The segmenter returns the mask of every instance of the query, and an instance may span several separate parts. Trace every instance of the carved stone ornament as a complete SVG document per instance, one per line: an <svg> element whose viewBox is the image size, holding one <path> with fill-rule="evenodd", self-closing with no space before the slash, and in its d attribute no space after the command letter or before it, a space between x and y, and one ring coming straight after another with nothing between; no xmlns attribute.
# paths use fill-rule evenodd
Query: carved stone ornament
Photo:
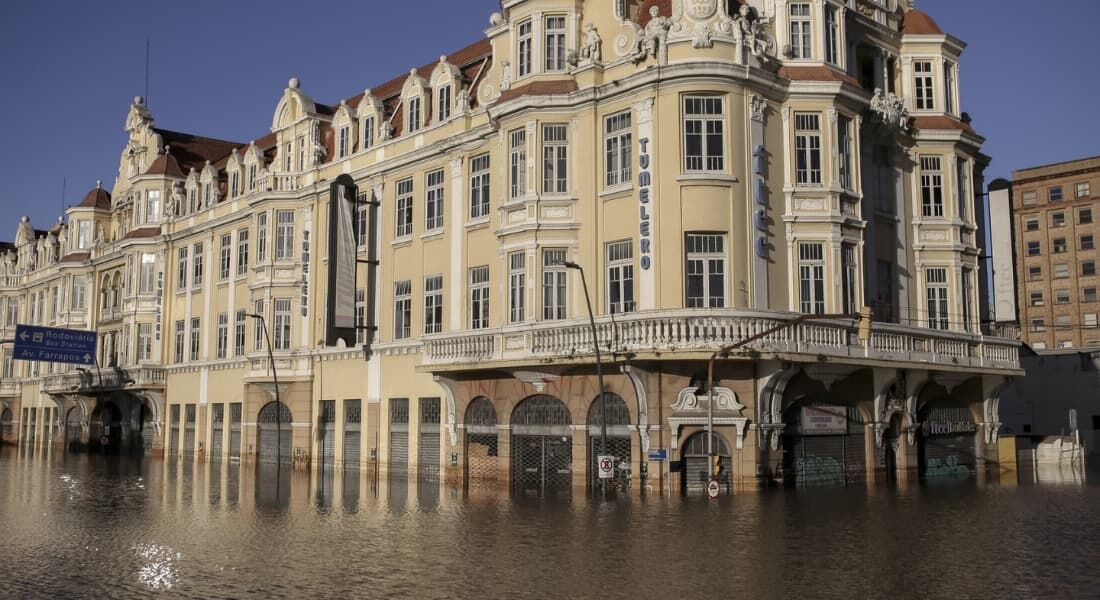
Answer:
<svg viewBox="0 0 1100 600"><path fill-rule="evenodd" d="M768 18L753 15L753 9L746 4L740 7L738 14L728 21L732 26L734 36L738 39L740 44L746 48L752 56L762 60L775 56L775 41L766 31L766 27L769 23Z"/></svg>
<svg viewBox="0 0 1100 600"><path fill-rule="evenodd" d="M510 89L512 80L512 68L509 61L506 60L501 62L501 72L502 72L500 85L500 89L503 91Z"/></svg>
<svg viewBox="0 0 1100 600"><path fill-rule="evenodd" d="M651 6L649 11L650 19L637 42L634 57L634 62L640 62L651 56L661 65L667 64L667 43L669 31L673 25L672 20L667 17L661 16L657 6Z"/></svg>
<svg viewBox="0 0 1100 600"><path fill-rule="evenodd" d="M327 151L321 138L320 129L320 125L318 121L314 121L312 129L312 140L314 165L320 165L327 156Z"/></svg>
<svg viewBox="0 0 1100 600"><path fill-rule="evenodd" d="M718 4L717 0L684 0L684 9L687 15L693 19L698 20L702 20L709 19L717 12Z"/></svg>
<svg viewBox="0 0 1100 600"><path fill-rule="evenodd" d="M602 39L596 27L591 22L584 25L584 33L583 42L579 52L579 58L580 62L588 62L594 64L599 64L602 59Z"/></svg>
<svg viewBox="0 0 1100 600"><path fill-rule="evenodd" d="M758 122L763 122L767 108L767 103L764 97L754 94L750 98L751 119Z"/></svg>
<svg viewBox="0 0 1100 600"><path fill-rule="evenodd" d="M706 403L708 395L697 396L695 387L687 387L680 391L675 402L671 408L675 412L707 411ZM735 393L728 388L720 387L713 388L714 406L715 411L740 412L746 407L738 401Z"/></svg>
<svg viewBox="0 0 1100 600"><path fill-rule="evenodd" d="M904 104L904 100L892 92L883 93L882 88L876 88L870 103L870 109L887 127L904 132L909 130L909 112Z"/></svg>
<svg viewBox="0 0 1100 600"><path fill-rule="evenodd" d="M379 137L380 141L386 141L391 139L393 135L394 128L391 122L387 119L383 119L380 126Z"/></svg>

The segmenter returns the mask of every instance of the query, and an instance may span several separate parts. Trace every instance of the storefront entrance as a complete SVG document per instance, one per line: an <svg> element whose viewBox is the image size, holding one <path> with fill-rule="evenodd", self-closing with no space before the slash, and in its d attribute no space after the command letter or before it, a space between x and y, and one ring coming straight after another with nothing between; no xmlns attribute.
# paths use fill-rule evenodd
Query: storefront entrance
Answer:
<svg viewBox="0 0 1100 600"><path fill-rule="evenodd" d="M292 460L292 415L288 407L281 403L271 402L264 406L258 414L258 436L257 445L259 462L271 464L289 464Z"/></svg>
<svg viewBox="0 0 1100 600"><path fill-rule="evenodd" d="M572 441L571 418L568 408L557 398L547 395L536 395L523 400L512 414L512 488L515 493L545 497L570 495L572 483Z"/></svg>

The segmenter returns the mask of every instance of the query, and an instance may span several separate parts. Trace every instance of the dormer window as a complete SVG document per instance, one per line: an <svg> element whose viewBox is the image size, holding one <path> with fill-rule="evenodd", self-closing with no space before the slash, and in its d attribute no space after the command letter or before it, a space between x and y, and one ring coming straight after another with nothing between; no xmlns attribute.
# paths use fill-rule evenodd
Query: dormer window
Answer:
<svg viewBox="0 0 1100 600"><path fill-rule="evenodd" d="M248 187L249 191L253 191L256 189L257 171L257 165L253 164L249 166L248 183Z"/></svg>
<svg viewBox="0 0 1100 600"><path fill-rule="evenodd" d="M233 198L237 197L240 191L239 184L240 182L239 171L235 171L231 174L230 181L230 197Z"/></svg>
<svg viewBox="0 0 1100 600"><path fill-rule="evenodd" d="M795 3L789 5L790 23L790 53L792 59L812 59L811 11L811 5L807 3Z"/></svg>
<svg viewBox="0 0 1100 600"><path fill-rule="evenodd" d="M203 193L203 200L207 206L211 206L213 198L212 191L212 184L208 182L204 184Z"/></svg>
<svg viewBox="0 0 1100 600"><path fill-rule="evenodd" d="M408 122L408 132L411 133L419 130L421 126L421 99L418 97L414 97L409 99L407 103L408 113L407 124Z"/></svg>
<svg viewBox="0 0 1100 600"><path fill-rule="evenodd" d="M921 60L913 62L914 68L916 99L916 109L921 110L935 110L933 75L933 68L932 61L928 60Z"/></svg>
<svg viewBox="0 0 1100 600"><path fill-rule="evenodd" d="M292 159L293 147L292 142L287 141L285 145L284 152L284 171L288 172L292 170Z"/></svg>
<svg viewBox="0 0 1100 600"><path fill-rule="evenodd" d="M566 67L565 57L566 27L566 18L560 15L547 17L545 23L545 72L552 72L564 71Z"/></svg>
<svg viewBox="0 0 1100 600"><path fill-rule="evenodd" d="M532 22L529 20L518 25L517 48L518 52L517 61L518 77L524 77L531 74L532 70Z"/></svg>
<svg viewBox="0 0 1100 600"><path fill-rule="evenodd" d="M451 115L452 99L452 89L451 85L444 85L438 89L437 95L438 97L438 102L437 121L441 122L449 119Z"/></svg>
<svg viewBox="0 0 1100 600"><path fill-rule="evenodd" d="M362 145L364 149L368 149L374 145L374 141L376 125L374 115L363 119L363 143Z"/></svg>
<svg viewBox="0 0 1100 600"><path fill-rule="evenodd" d="M196 187L191 187L189 191L189 206L188 212L192 213L196 212L198 204L198 191Z"/></svg>
<svg viewBox="0 0 1100 600"><path fill-rule="evenodd" d="M343 158L349 155L349 143L350 129L347 125L339 129L338 158Z"/></svg>
<svg viewBox="0 0 1100 600"><path fill-rule="evenodd" d="M300 135L297 137L298 155L298 169L301 171L305 170L306 166L306 147L304 135Z"/></svg>

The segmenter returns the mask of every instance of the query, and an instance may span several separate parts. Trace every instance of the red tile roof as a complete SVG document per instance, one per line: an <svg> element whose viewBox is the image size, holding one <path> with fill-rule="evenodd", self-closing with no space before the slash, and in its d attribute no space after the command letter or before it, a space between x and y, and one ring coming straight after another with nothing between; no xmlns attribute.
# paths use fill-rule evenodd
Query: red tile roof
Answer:
<svg viewBox="0 0 1100 600"><path fill-rule="evenodd" d="M566 80L537 81L521 86L512 88L502 93L498 101L503 102L523 96L540 96L560 94L567 94L576 91L578 88L576 81L572 79Z"/></svg>
<svg viewBox="0 0 1100 600"><path fill-rule="evenodd" d="M146 173L156 175L164 175L173 177L184 178L185 176L177 160L172 154L170 149L169 153L160 155L149 168Z"/></svg>
<svg viewBox="0 0 1100 600"><path fill-rule="evenodd" d="M92 208L109 210L111 207L111 194L97 184L97 187L87 193L78 206L84 208Z"/></svg>
<svg viewBox="0 0 1100 600"><path fill-rule="evenodd" d="M62 257L59 262L64 263L78 263L87 260L90 256L90 252L84 251L79 251L70 253Z"/></svg>
<svg viewBox="0 0 1100 600"><path fill-rule="evenodd" d="M908 35L943 35L943 31L931 16L924 12L916 9L912 9L903 16L902 33Z"/></svg>
<svg viewBox="0 0 1100 600"><path fill-rule="evenodd" d="M154 128L155 132L161 136L165 145L170 147L169 151L176 159L182 171L193 169L200 171L204 168L206 160L214 163L229 154L233 148L241 146L240 142L234 142L212 138L204 137L186 133Z"/></svg>
<svg viewBox="0 0 1100 600"><path fill-rule="evenodd" d="M155 237L160 235L160 226L154 226L152 227L143 227L129 231L122 239L146 239Z"/></svg>
<svg viewBox="0 0 1100 600"><path fill-rule="evenodd" d="M944 116L917 116L912 118L912 123L915 128L919 130L958 130L965 131L969 133L976 133L970 125L952 117Z"/></svg>
<svg viewBox="0 0 1100 600"><path fill-rule="evenodd" d="M779 76L794 81L835 81L848 83L857 87L861 87L857 80L848 75L826 66L784 66L778 71Z"/></svg>

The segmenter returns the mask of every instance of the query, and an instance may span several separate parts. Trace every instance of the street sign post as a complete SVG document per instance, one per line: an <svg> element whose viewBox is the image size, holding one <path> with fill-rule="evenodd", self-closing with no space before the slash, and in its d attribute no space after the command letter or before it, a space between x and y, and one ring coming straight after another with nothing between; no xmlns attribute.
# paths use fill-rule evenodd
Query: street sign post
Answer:
<svg viewBox="0 0 1100 600"><path fill-rule="evenodd" d="M599 479L609 479L613 478L614 457L609 455L600 455L598 458L598 467Z"/></svg>
<svg viewBox="0 0 1100 600"><path fill-rule="evenodd" d="M94 364L96 355L97 337L96 332L26 325L17 325L14 343L13 358L18 360L90 365Z"/></svg>

